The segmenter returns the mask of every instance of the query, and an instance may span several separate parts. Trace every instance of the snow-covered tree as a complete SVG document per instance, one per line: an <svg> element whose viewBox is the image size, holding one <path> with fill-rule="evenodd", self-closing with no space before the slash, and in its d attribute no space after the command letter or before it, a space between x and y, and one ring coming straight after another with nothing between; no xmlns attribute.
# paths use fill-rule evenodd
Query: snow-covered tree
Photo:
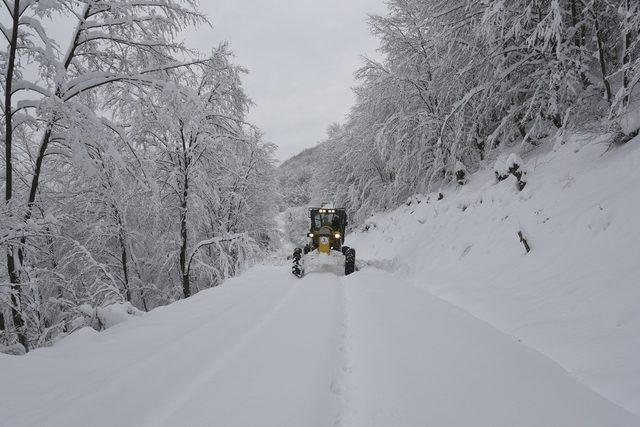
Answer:
<svg viewBox="0 0 640 427"><path fill-rule="evenodd" d="M272 148L260 142L260 134L244 120L249 101L240 84L242 69L231 64L227 47L223 45L213 53L212 61L198 70L177 74L174 86L167 86L160 95L140 104L134 126L137 139L147 145L154 160L153 170L157 177L162 205L167 207L179 228L175 231L177 268L184 298L192 295L193 275L212 285L235 273L241 264L258 249L258 242L265 239L273 225L268 219L274 217L267 201L273 191L273 167L270 163ZM261 215L251 215L257 208ZM207 285L200 283L197 288Z"/></svg>
<svg viewBox="0 0 640 427"><path fill-rule="evenodd" d="M454 179L460 163L472 172L496 150L516 146L522 150L535 146L568 127L577 127L597 122L616 131L622 126L628 134L638 133L632 122L636 115L639 56L637 2L622 0L453 0L393 0L388 3L388 14L370 17L371 32L380 40L381 61L366 60L356 74L361 84L355 89L357 101L345 123L326 138L326 167L334 172L321 175L325 192L337 191L338 203L351 208L359 221L374 211L397 205L416 192L429 192Z"/></svg>
<svg viewBox="0 0 640 427"><path fill-rule="evenodd" d="M137 1L69 0L54 1L8 0L3 2L0 23L5 45L0 52L2 66L4 171L5 203L1 213L2 234L0 238L6 258L0 291L0 326L9 345L16 338L25 350L48 342L58 334L88 323L100 307L113 303L128 303L145 310L192 293L188 285L190 274L199 274L198 288L214 285L221 279L235 273L259 251L272 224L266 219L247 225L248 213L273 193L272 149L260 141L259 133L243 119L249 103L239 82L242 69L232 64L226 45L214 51L210 57L200 58L178 39L183 29L207 23L194 0ZM209 234L203 224L222 194L208 190L224 181L224 169L232 166L244 169L245 180L237 186L237 197L224 214L233 225L224 229L219 221ZM61 27L70 28L65 36L58 35ZM186 291L178 292L176 277ZM50 37L56 27L57 39ZM203 248L210 252L206 261ZM175 194L169 186L182 191Z"/></svg>

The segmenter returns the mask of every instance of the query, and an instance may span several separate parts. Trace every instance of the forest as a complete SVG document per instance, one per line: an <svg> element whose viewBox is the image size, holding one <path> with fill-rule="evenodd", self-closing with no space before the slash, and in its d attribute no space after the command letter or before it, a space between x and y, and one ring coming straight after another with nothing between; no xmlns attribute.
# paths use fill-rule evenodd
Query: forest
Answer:
<svg viewBox="0 0 640 427"><path fill-rule="evenodd" d="M366 59L357 72L356 103L345 121L329 127L326 140L316 148L319 161L315 178L309 179L309 169L281 170L285 197L293 201L311 190L316 200L332 199L349 210L359 224L374 212L395 208L416 193L428 194L455 180L457 175L468 175L482 166L490 167L498 154L510 149L526 153L577 132L614 135L613 143L621 145L637 135L640 122L637 91L640 78L640 17L639 2L631 0L390 0L387 14L368 18L371 30L380 43L381 60Z"/></svg>
<svg viewBox="0 0 640 427"><path fill-rule="evenodd" d="M274 146L263 141L261 132L245 118L252 101L243 90L242 77L246 71L235 63L230 47L223 42L202 56L181 41L182 31L211 24L194 1L82 0L39 1L31 0L4 0L2 7L2 48L0 52L2 95L2 182L5 202L0 212L0 242L4 254L0 276L0 343L20 345L22 351L46 345L58 336L88 325L102 330L104 307L119 303L129 311L147 311L214 286L243 269L273 242L275 178ZM68 33L60 34L61 22Z"/></svg>
<svg viewBox="0 0 640 427"><path fill-rule="evenodd" d="M3 41L0 56L3 95L2 124L4 205L0 213L0 243L5 254L0 272L0 342L23 351L47 345L58 337L84 326L103 329L105 307L121 303L130 312L147 311L223 283L278 246L277 212L293 207L299 215L311 201L331 200L347 209L356 227L374 213L395 208L416 193L429 194L488 165L503 151L514 147L523 154L578 132L613 135L611 144L622 145L638 134L637 89L640 78L639 4L632 0L388 0L388 13L369 16L369 28L380 44L381 60L364 59L357 76L356 101L345 121L329 126L326 139L301 157L276 168L275 148L246 117L252 103L241 82L246 70L235 62L231 46L222 42L203 55L181 41L182 32L211 24L195 0L61 0L57 1L3 0L1 27ZM61 36L60 21L69 31Z"/></svg>

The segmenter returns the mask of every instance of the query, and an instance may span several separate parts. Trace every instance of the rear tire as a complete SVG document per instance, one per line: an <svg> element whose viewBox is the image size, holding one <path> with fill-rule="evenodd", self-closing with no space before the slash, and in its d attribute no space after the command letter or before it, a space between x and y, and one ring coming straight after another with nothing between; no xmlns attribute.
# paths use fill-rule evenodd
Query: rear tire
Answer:
<svg viewBox="0 0 640 427"><path fill-rule="evenodd" d="M292 260L293 258L292 273L292 274L299 278L303 277L304 273L304 270L302 260L302 249L298 248L296 248L293 253Z"/></svg>
<svg viewBox="0 0 640 427"><path fill-rule="evenodd" d="M344 251L345 259L345 276L349 275L355 271L356 261L356 253L355 249L347 247Z"/></svg>

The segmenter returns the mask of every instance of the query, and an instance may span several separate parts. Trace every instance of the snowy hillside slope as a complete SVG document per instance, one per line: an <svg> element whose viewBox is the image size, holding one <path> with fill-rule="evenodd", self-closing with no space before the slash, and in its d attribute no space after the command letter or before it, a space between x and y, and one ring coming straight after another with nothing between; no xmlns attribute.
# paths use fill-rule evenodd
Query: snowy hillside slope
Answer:
<svg viewBox="0 0 640 427"><path fill-rule="evenodd" d="M640 220L640 137L621 147L612 147L602 138L576 136L565 144L557 144L552 151L535 153L525 159L529 182L521 193L517 191L513 177L497 184L492 170L482 170L471 176L468 185L443 189L444 198L437 201L437 195L416 197L395 211L373 216L348 242L368 264L392 270L413 284L461 308L552 358L580 381L607 398L640 415ZM522 231L532 249L528 255L516 234Z"/></svg>

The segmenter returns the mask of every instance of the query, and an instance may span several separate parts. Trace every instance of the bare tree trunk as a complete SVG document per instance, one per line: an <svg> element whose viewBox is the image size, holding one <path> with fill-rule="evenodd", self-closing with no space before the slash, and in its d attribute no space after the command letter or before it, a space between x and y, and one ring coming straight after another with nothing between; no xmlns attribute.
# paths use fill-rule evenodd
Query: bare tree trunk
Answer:
<svg viewBox="0 0 640 427"><path fill-rule="evenodd" d="M1 330L3 334L2 334L6 339L5 326L5 322L4 317L1 306L0 307L0 332Z"/></svg>
<svg viewBox="0 0 640 427"><path fill-rule="evenodd" d="M183 192L181 200L181 238L180 261L180 268L182 279L183 297L188 298L191 294L189 272L187 264L188 237L187 220L189 181L189 160L187 143L184 133L184 124L181 119L179 121L181 136L182 161L184 168L184 173Z"/></svg>
<svg viewBox="0 0 640 427"><path fill-rule="evenodd" d="M142 304L144 311L147 312L149 311L148 305L146 300L146 296L142 287L139 287L139 294ZM140 282L141 283L142 283L141 279L139 276Z"/></svg>
<svg viewBox="0 0 640 427"><path fill-rule="evenodd" d="M576 1L577 0L571 0L571 11L572 25L574 29L575 30L578 24L577 8ZM576 46L576 47L580 48L581 46L581 41L578 33L577 31L574 35L574 42Z"/></svg>
<svg viewBox="0 0 640 427"><path fill-rule="evenodd" d="M6 177L5 198L8 204L12 198L12 112L11 98L12 94L12 82L15 69L15 62L18 39L18 27L21 7L20 0L15 0L12 16L13 21L12 34L7 63L7 70L5 90L5 149ZM18 309L20 305L20 270L24 256L23 247L10 247L7 253L7 268L12 286L12 314L14 325L17 331L19 341L28 352L28 345L26 335L21 331L24 327L24 320ZM51 139L53 123L49 123L42 138L36 159L34 173L32 177L27 207L24 217L26 222L31 218L40 180L44 158ZM79 41L80 30L83 23L82 21L77 28L72 47L69 51L64 63L65 70L70 64ZM88 5L84 12L84 17L88 17L89 9ZM21 237L21 245L25 244L27 238Z"/></svg>
<svg viewBox="0 0 640 427"><path fill-rule="evenodd" d="M18 33L20 13L20 0L15 0L12 14L12 27L7 60L7 67L5 85L4 107L5 119L5 201L8 206L11 202L13 197L13 167L12 160L13 126L12 117L13 113L12 105L13 80L15 71L18 40ZM20 276L21 260L16 258L20 258L20 249L15 246L11 245L7 248L7 269L11 285L11 308L13 324L19 341L28 352L28 342L24 328L24 320L20 310L21 297ZM9 210L14 209L10 205Z"/></svg>
<svg viewBox="0 0 640 427"><path fill-rule="evenodd" d="M142 303L142 306L145 312L149 311L145 293L143 285L144 282L141 275L135 255L133 247L129 241L127 241L128 246L129 250L128 253L131 254L132 269L136 276L138 280L138 286L137 288L139 297Z"/></svg>
<svg viewBox="0 0 640 427"><path fill-rule="evenodd" d="M612 92L610 84L607 78L607 72L605 59L604 52L604 48L600 26L598 18L595 9L596 2L593 3L593 8L590 12L594 20L595 33L597 42L598 54L601 76L605 90L606 98L610 106L612 103Z"/></svg>
<svg viewBox="0 0 640 427"><path fill-rule="evenodd" d="M576 0L571 0L571 11L572 25L575 31L574 38L574 43L578 51L581 52L583 45L584 47L585 31L585 26L581 25L579 32L577 29L579 23L578 16L578 8ZM589 81L584 71L580 71L580 76L583 88L585 89L589 86ZM579 56L582 58L582 55Z"/></svg>
<svg viewBox="0 0 640 427"><path fill-rule="evenodd" d="M191 294L190 286L189 273L187 269L188 232L187 227L187 210L188 206L187 202L188 196L188 174L185 172L184 179L184 185L181 203L181 239L180 262L180 269L182 277L182 285L184 298L188 298Z"/></svg>
<svg viewBox="0 0 640 427"><path fill-rule="evenodd" d="M31 218L33 206L36 198L41 176L43 163L51 138L55 122L55 118L48 122L39 147L38 154L36 158L34 173L32 177L28 202L28 208L24 218L27 220ZM75 29L72 42L64 59L63 65L65 72L68 68L76 55L76 52L80 43L80 38L81 34L84 29L85 22L91 15L91 5L86 5L83 11L82 17ZM56 95L60 95L62 88L62 84L56 84Z"/></svg>
<svg viewBox="0 0 640 427"><path fill-rule="evenodd" d="M115 205L113 206L119 229L118 232L118 237L119 243L121 247L121 264L123 271L123 280L125 291L126 300L131 303L131 295L129 279L128 263L128 258L126 242L126 237L123 222L119 211Z"/></svg>
<svg viewBox="0 0 640 427"><path fill-rule="evenodd" d="M623 86L625 91L625 95L623 101L623 107L627 107L629 105L630 97L630 89L629 87L630 83L629 70L628 68L631 61L631 47L633 40L633 36L632 31L627 27L623 36L623 66L624 70L623 81ZM624 25L626 28L629 20L628 15L631 8L630 0L626 0L625 3L625 21Z"/></svg>
<svg viewBox="0 0 640 427"><path fill-rule="evenodd" d="M24 216L25 222L32 218L34 205L38 192L44 159L48 148L55 123L55 118L48 122L42 137L35 162L34 173L31 180L29 195L27 205L27 209ZM91 8L88 4L83 11L83 18L77 25L71 45L64 60L64 70L66 71L70 65L74 57L80 41L80 35L84 27L84 22L90 16ZM24 256L22 248L18 248L18 256L21 262ZM56 87L56 94L60 95L61 87L59 83ZM24 237L20 240L23 246L26 241Z"/></svg>

